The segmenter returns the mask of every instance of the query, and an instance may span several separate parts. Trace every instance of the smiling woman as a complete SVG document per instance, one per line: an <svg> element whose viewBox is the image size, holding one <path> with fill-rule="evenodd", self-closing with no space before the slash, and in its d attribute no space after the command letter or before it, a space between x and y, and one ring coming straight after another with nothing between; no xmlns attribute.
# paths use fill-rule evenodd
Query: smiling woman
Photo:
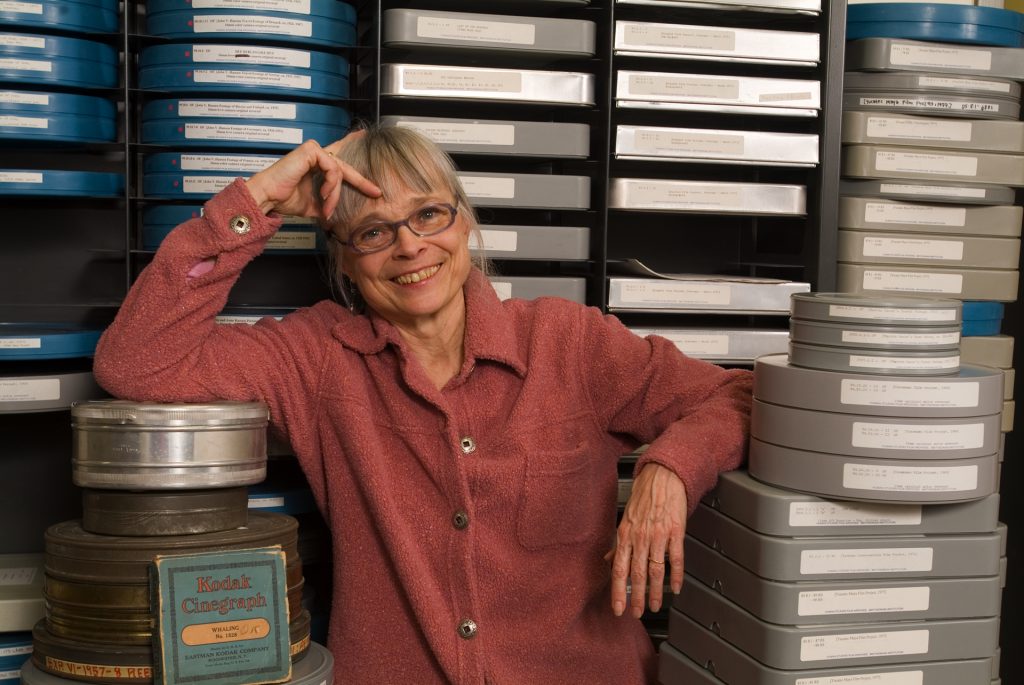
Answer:
<svg viewBox="0 0 1024 685"><path fill-rule="evenodd" d="M206 204L203 215L175 228L136 282L96 351L94 374L112 394L135 400L171 401L260 400L269 405L272 428L289 441L332 532L334 561L329 644L349 683L482 683L655 682L655 658L640 617L646 607L661 609L666 581L678 592L682 581L685 519L722 471L740 465L747 441L751 375L688 358L663 337L640 338L600 311L556 298L501 301L470 256L469 237L477 222L449 158L430 141L408 128L370 128L325 147L309 141L246 181L238 180ZM255 325L214 323L235 280L281 226L280 214L318 217L331 235L337 277L362 306L348 307L329 300ZM649 444L637 463L632 492L620 525L615 529L618 459L641 444Z"/></svg>

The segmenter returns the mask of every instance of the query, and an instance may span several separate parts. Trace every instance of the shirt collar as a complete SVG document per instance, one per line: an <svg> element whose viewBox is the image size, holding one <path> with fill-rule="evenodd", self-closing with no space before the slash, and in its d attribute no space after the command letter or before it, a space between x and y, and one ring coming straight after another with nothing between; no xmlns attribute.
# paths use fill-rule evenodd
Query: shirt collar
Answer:
<svg viewBox="0 0 1024 685"><path fill-rule="evenodd" d="M476 360L485 359L508 365L520 376L525 376L526 366L518 337L510 317L486 276L478 268L473 268L463 288L466 304L465 354L467 363L474 364ZM397 329L391 322L369 309L366 316L347 316L331 330L334 337L347 347L363 355L379 354L389 342L401 347L403 342Z"/></svg>

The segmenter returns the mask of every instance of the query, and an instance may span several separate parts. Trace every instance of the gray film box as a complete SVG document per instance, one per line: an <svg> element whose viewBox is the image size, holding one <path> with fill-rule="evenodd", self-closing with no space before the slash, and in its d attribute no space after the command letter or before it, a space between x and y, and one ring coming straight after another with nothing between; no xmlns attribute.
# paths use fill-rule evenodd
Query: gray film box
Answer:
<svg viewBox="0 0 1024 685"><path fill-rule="evenodd" d="M843 144L862 144L893 145L994 152L1024 153L1024 121L977 121L908 115L871 113L860 111L847 111L843 113L842 138Z"/></svg>
<svg viewBox="0 0 1024 685"><path fill-rule="evenodd" d="M659 649L659 682L666 684L721 685L805 685L850 682L882 682L886 679L906 677L908 683L924 685L964 685L968 683L986 683L983 676L991 670L990 659L924 662L875 666L811 668L794 671L769 668L726 642L684 615L679 614L672 625L679 642L685 645L686 654L668 642L663 642ZM708 670L699 665L707 663Z"/></svg>
<svg viewBox="0 0 1024 685"><path fill-rule="evenodd" d="M958 349L912 350L864 350L798 343L792 340L789 350L790 363L801 367L847 373L863 373L890 376L894 375L909 376L938 376L954 374L959 370L960 361Z"/></svg>
<svg viewBox="0 0 1024 685"><path fill-rule="evenodd" d="M1024 156L1011 154L936 149L932 148L866 144L845 146L842 150L842 172L845 176L857 178L904 178L911 179L956 181L964 183L983 183L1018 187L1024 185Z"/></svg>
<svg viewBox="0 0 1024 685"><path fill-rule="evenodd" d="M743 312L788 314L790 295L795 292L808 292L811 284L763 279L759 282L755 279L736 279L728 277L696 276L691 278L679 279L667 279L624 277L609 277L608 308L626 311L693 311L739 313Z"/></svg>
<svg viewBox="0 0 1024 685"><path fill-rule="evenodd" d="M909 92L929 95L942 93L966 95L979 95L1004 98L1010 101L1019 102L1021 95L1021 86L1013 80L970 75L927 73L912 71L880 72L865 71L848 71L844 74L843 87L849 91L895 92Z"/></svg>
<svg viewBox="0 0 1024 685"><path fill-rule="evenodd" d="M733 182L698 181L640 178L611 178L608 208L641 211L757 215L778 215L801 216L806 213L806 187L801 185Z"/></svg>
<svg viewBox="0 0 1024 685"><path fill-rule="evenodd" d="M789 363L786 355L767 355L756 359L754 369L754 397L765 402L791 407L824 411L879 416L916 417L965 417L995 414L1001 410L1003 376L997 369L962 364L959 374L934 378L920 377L870 376L866 374L851 374L802 368Z"/></svg>
<svg viewBox="0 0 1024 685"><path fill-rule="evenodd" d="M931 328L933 332L952 331L960 332L962 316L962 304L956 300L929 299L909 297L867 297L844 293L817 292L792 295L791 319L798 320L803 325L864 327L884 330L886 326L910 332L923 332ZM883 339L874 342L884 345L888 343ZM859 340L866 345L869 341Z"/></svg>
<svg viewBox="0 0 1024 685"><path fill-rule="evenodd" d="M941 620L923 620L826 625L777 625L762 621L691 577L685 583L670 612L669 641L678 648L682 646L675 635L673 619L677 614L684 613L704 626L717 625L720 637L769 667L784 669L846 665L876 665L954 659L981 659L992 656L998 644L999 620L995 617Z"/></svg>
<svg viewBox="0 0 1024 685"><path fill-rule="evenodd" d="M572 226L485 225L479 225L481 243L473 236L470 245L472 250L478 253L482 244L484 256L501 259L587 260L589 256L590 242L590 227Z"/></svg>
<svg viewBox="0 0 1024 685"><path fill-rule="evenodd" d="M858 264L839 262L837 268L837 287L839 291L855 293L915 293L927 296L954 297L967 300L994 300L1012 303L1017 298L1019 274L1017 270L1010 270L901 266L877 264Z"/></svg>
<svg viewBox="0 0 1024 685"><path fill-rule="evenodd" d="M844 321L812 320L798 318L797 312L801 310L810 312L811 308L797 296L793 301L793 313L790 320L790 329L792 342L819 345L827 345L843 348L893 350L958 349L961 338L961 326L959 322L937 326L935 321L907 323L876 322L862 318L859 322ZM892 311L894 316L902 312L923 314L922 319L929 314L939 314L943 309L926 310L890 309L876 306L867 308L880 317L887 311ZM831 308L842 316L849 312L856 313L866 308L854 305L852 298L849 304ZM871 304L871 299L860 299L865 304Z"/></svg>
<svg viewBox="0 0 1024 685"><path fill-rule="evenodd" d="M589 155L590 141L589 126L585 124L507 120L490 120L438 117L400 116L393 115L381 117L381 125L411 128L424 134L449 153L460 154L506 155L532 157L585 158Z"/></svg>
<svg viewBox="0 0 1024 685"><path fill-rule="evenodd" d="M906 459L955 459L987 456L998 452L1000 439L1000 414L994 414L966 419L926 417L915 418L870 416L801 409L768 403L755 399L752 404L750 434L759 441L800 450L858 457ZM807 426L815 426L814 430L807 430Z"/></svg>
<svg viewBox="0 0 1024 685"><path fill-rule="evenodd" d="M750 363L758 356L786 351L789 337L788 331L782 330L756 329L720 329L676 328L634 328L629 329L640 336L657 335L664 337L673 342L680 351L689 356L717 362Z"/></svg>
<svg viewBox="0 0 1024 685"><path fill-rule="evenodd" d="M968 618L995 616L1000 615L1002 578L997 575L988 577L826 581L782 582L761 578L693 538L688 538L685 546L686 572L763 621L786 625Z"/></svg>
<svg viewBox="0 0 1024 685"><path fill-rule="evenodd" d="M950 503L982 498L998 491L998 453L961 459L885 458L841 455L782 447L751 438L750 445L749 471L752 477L777 486L829 497L854 500L935 503Z"/></svg>
<svg viewBox="0 0 1024 685"><path fill-rule="evenodd" d="M42 373L11 373L0 376L0 413L30 413L65 410L69 408L74 402L100 398L108 396L96 382L91 371L46 374Z"/></svg>
<svg viewBox="0 0 1024 685"><path fill-rule="evenodd" d="M960 95L952 93L936 93L844 90L842 97L843 111L862 111L878 113L895 113L929 115L975 119L1016 120L1020 112L1019 102L989 95Z"/></svg>
<svg viewBox="0 0 1024 685"><path fill-rule="evenodd" d="M991 336L967 336L961 342L961 357L964 362L997 367L1003 369L1008 369L1012 366L1014 345L1014 337L1007 335L995 335Z"/></svg>
<svg viewBox="0 0 1024 685"><path fill-rule="evenodd" d="M656 6L661 7L690 7L716 9L753 9L757 11L816 15L821 13L821 0L615 0L619 4L626 4Z"/></svg>
<svg viewBox="0 0 1024 685"><path fill-rule="evenodd" d="M490 281L501 300L512 298L527 299L534 299L547 296L559 297L583 304L586 300L586 283L585 278L569 277L521 276L491 276Z"/></svg>
<svg viewBox="0 0 1024 685"><path fill-rule="evenodd" d="M0 632L16 632L31 631L33 627L45 614L43 585L44 581L44 554L2 554L0 558L0 577L3 581L0 585Z"/></svg>
<svg viewBox="0 0 1024 685"><path fill-rule="evenodd" d="M476 207L510 207L556 209L590 209L590 178L586 176L465 171L459 171L458 176L467 195Z"/></svg>
<svg viewBox="0 0 1024 685"><path fill-rule="evenodd" d="M815 116L820 107L820 82L816 80L781 79L737 76L618 70L616 74L616 105L620 107L637 106L666 107L684 109L701 109L713 111Z"/></svg>
<svg viewBox="0 0 1024 685"><path fill-rule="evenodd" d="M890 38L867 38L847 42L845 68L854 71L912 71L985 76L1010 79L1019 81L1024 80L1024 52L1017 48L961 45Z"/></svg>
<svg viewBox="0 0 1024 685"><path fill-rule="evenodd" d="M615 23L614 46L615 54L707 60L802 65L813 66L820 61L820 40L818 34L792 31L765 30L715 26L626 21L619 20Z"/></svg>
<svg viewBox="0 0 1024 685"><path fill-rule="evenodd" d="M615 154L617 158L659 161L681 161L715 163L733 163L780 166L811 167L819 162L818 135L756 131L678 128L626 125L618 125L616 131Z"/></svg>
<svg viewBox="0 0 1024 685"><path fill-rule="evenodd" d="M753 479L746 470L721 473L716 488L703 499L704 504L755 531L770 536L795 537L835 537L877 535L991 533L998 528L999 494L994 494L980 500L946 505L934 504L874 503L831 500L772 486Z"/></svg>
<svg viewBox="0 0 1024 685"><path fill-rule="evenodd" d="M490 50L576 57L594 56L596 27L593 21L517 16L407 9L389 9L383 11L383 26L382 43L387 46L460 48L478 50Z"/></svg>
<svg viewBox="0 0 1024 685"><path fill-rule="evenodd" d="M841 229L838 233L838 260L843 262L885 264L952 266L993 269L1017 269L1019 262L1021 241L1017 238L1001 238L978 236L934 236L922 233L895 233Z"/></svg>
<svg viewBox="0 0 1024 685"><path fill-rule="evenodd" d="M594 76L590 73L433 65L391 63L382 65L380 94L384 96L405 97L424 97L442 99L525 102L558 105L582 106L595 104Z"/></svg>
<svg viewBox="0 0 1024 685"><path fill-rule="evenodd" d="M910 534L818 536L810 537L785 537L760 534L702 503L696 509L689 522L687 533L706 545L763 578L786 582L790 581L893 578L982 577L998 575L1001 540L998 532L916 535Z"/></svg>
<svg viewBox="0 0 1024 685"><path fill-rule="evenodd" d="M1024 217L1024 206L957 206L896 201L876 198L839 197L839 228L905 233L920 232L935 234L958 234L1012 238L1019 238Z"/></svg>
<svg viewBox="0 0 1024 685"><path fill-rule="evenodd" d="M960 183L928 180L927 181L902 179L840 179L840 195L931 203L949 203L957 205L1013 205L1015 201L1015 190L1007 186L977 184L967 185Z"/></svg>

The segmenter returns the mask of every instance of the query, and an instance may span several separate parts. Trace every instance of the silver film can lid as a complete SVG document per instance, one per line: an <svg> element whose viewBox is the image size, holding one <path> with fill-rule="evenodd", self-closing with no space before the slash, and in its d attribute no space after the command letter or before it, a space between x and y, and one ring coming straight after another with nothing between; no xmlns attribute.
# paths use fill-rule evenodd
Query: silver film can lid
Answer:
<svg viewBox="0 0 1024 685"><path fill-rule="evenodd" d="M106 426L119 427L123 430L144 429L148 427L166 427L189 428L200 430L206 427L257 425L266 426L269 416L267 406L261 402L246 402L228 401L209 403L173 403L139 402L123 400L91 401L76 403L72 408L73 425Z"/></svg>

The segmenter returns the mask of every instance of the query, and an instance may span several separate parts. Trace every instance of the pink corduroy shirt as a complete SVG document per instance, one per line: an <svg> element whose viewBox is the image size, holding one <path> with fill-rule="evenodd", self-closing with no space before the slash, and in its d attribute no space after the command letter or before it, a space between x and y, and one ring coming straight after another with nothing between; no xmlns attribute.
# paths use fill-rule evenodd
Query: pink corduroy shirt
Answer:
<svg viewBox="0 0 1024 685"><path fill-rule="evenodd" d="M361 317L330 301L252 326L214 323L243 267L260 252L281 221L263 216L240 180L207 203L204 214L172 232L137 281L97 350L94 369L99 382L116 397L162 401L261 400L269 404L272 426L289 440L332 532L334 563L329 645L339 679L346 683L641 683L655 680L656 659L641 622L627 615L615 618L610 607L610 565L603 558L614 542L618 458L640 444L649 443L636 468L655 461L672 469L685 483L691 510L723 471L740 465L746 444L751 376L685 357L665 338L640 338L600 311L557 298L500 301L484 276L474 269L464 288L467 315L464 365L442 391L434 387L394 326L374 313ZM186 276L198 262L215 257L213 268L195 279ZM237 215L249 218L251 230L239 235L228 226ZM460 635L459 626L469 618L477 627L471 638Z"/></svg>

